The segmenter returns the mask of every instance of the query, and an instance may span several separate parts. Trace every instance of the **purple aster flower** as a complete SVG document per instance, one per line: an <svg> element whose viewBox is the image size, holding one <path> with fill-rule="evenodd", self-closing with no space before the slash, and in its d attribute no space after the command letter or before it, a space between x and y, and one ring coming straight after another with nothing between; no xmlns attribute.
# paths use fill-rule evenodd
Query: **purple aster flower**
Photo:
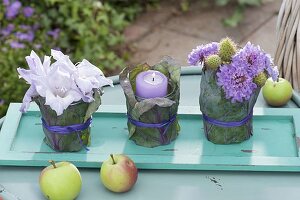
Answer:
<svg viewBox="0 0 300 200"><path fill-rule="evenodd" d="M7 5L6 12L6 18L8 19L12 19L16 17L17 14L18 16L19 10L20 9L22 5L19 1L16 1L14 2L8 6Z"/></svg>
<svg viewBox="0 0 300 200"><path fill-rule="evenodd" d="M3 5L5 6L9 6L9 2L10 4L9 0L3 0Z"/></svg>
<svg viewBox="0 0 300 200"><path fill-rule="evenodd" d="M203 62L204 58L208 56L213 54L217 54L218 52L219 47L219 43L215 42L214 42L204 45L197 46L195 50L194 48L191 53L188 56L188 63L191 65L197 65L199 63Z"/></svg>
<svg viewBox="0 0 300 200"><path fill-rule="evenodd" d="M9 24L6 28L2 29L0 33L1 35L6 37L6 36L10 35L12 31L13 31L15 26L13 25L15 24Z"/></svg>
<svg viewBox="0 0 300 200"><path fill-rule="evenodd" d="M226 97L226 99L230 99L232 103L241 102L249 100L252 94L257 87L255 83L252 82L252 78L249 74L244 68L240 66L235 63L229 63L231 64L226 64L221 67L219 72L217 72L217 84L224 90Z"/></svg>
<svg viewBox="0 0 300 200"><path fill-rule="evenodd" d="M24 44L17 41L11 41L10 44L11 48L17 49L24 48L25 48L25 45Z"/></svg>
<svg viewBox="0 0 300 200"><path fill-rule="evenodd" d="M5 102L5 100L1 99L0 100L0 106L4 104Z"/></svg>
<svg viewBox="0 0 300 200"><path fill-rule="evenodd" d="M278 77L278 71L277 67L273 67L274 65L271 56L262 51L259 46L255 46L248 42L243 49L242 49L233 57L232 62L244 68L248 71L249 75L254 78L256 76L260 73L264 71L266 71L271 78L275 81Z"/></svg>
<svg viewBox="0 0 300 200"><path fill-rule="evenodd" d="M60 29L58 28L55 29L47 32L47 34L53 37L54 40L55 38L55 40L59 37L60 31Z"/></svg>
<svg viewBox="0 0 300 200"><path fill-rule="evenodd" d="M24 16L27 18L32 16L34 12L34 9L31 7L28 6L24 8L23 11Z"/></svg>
<svg viewBox="0 0 300 200"><path fill-rule="evenodd" d="M18 26L20 27L18 28L24 29L22 30L26 30L26 31L31 29L31 26L26 25L22 24Z"/></svg>
<svg viewBox="0 0 300 200"><path fill-rule="evenodd" d="M278 81L277 80L279 76L279 72L277 66L274 66L273 60L272 59L270 55L268 54L266 54L266 58L265 60L266 66L266 70L269 76L272 77L273 82L274 81Z"/></svg>
<svg viewBox="0 0 300 200"><path fill-rule="evenodd" d="M263 72L266 68L267 63L266 62L268 55L262 51L259 46L255 46L248 42L243 49L241 49L234 57L233 55L232 62L236 64L234 65L240 66L248 71L249 75L253 78L261 72Z"/></svg>
<svg viewBox="0 0 300 200"><path fill-rule="evenodd" d="M36 23L36 24L33 25L32 29L36 31L36 30L40 28L40 25Z"/></svg>
<svg viewBox="0 0 300 200"><path fill-rule="evenodd" d="M16 36L19 40L28 41L30 42L33 41L34 37L35 36L33 31L29 31L26 33L18 32L15 34Z"/></svg>
<svg viewBox="0 0 300 200"><path fill-rule="evenodd" d="M34 47L37 49L39 49L43 46L40 44L34 44Z"/></svg>
<svg viewBox="0 0 300 200"><path fill-rule="evenodd" d="M273 66L273 68L270 64L270 66L266 68L266 70L268 74L272 79L273 81L277 81L279 76L279 72L277 66Z"/></svg>

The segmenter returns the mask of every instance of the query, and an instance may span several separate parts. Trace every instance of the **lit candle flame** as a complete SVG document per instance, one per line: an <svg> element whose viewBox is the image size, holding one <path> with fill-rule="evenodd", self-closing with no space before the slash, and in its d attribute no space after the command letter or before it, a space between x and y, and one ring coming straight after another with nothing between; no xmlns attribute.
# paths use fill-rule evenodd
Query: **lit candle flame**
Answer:
<svg viewBox="0 0 300 200"><path fill-rule="evenodd" d="M152 80L154 83L154 80L156 75L153 71L152 76Z"/></svg>

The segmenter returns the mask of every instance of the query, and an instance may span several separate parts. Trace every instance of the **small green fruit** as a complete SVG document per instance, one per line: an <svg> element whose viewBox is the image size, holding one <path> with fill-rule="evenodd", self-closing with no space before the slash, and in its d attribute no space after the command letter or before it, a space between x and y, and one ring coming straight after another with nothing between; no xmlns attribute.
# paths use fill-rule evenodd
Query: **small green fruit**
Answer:
<svg viewBox="0 0 300 200"><path fill-rule="evenodd" d="M262 72L260 73L256 76L254 78L254 83L259 87L263 87L265 84L268 78L265 72Z"/></svg>
<svg viewBox="0 0 300 200"><path fill-rule="evenodd" d="M51 165L43 169L41 173L39 178L39 182L40 188L45 197L50 200L71 200L75 199L79 194L81 190L82 185L82 181L80 173L76 166L71 163L66 161L62 162L54 163L56 162L50 160Z"/></svg>
<svg viewBox="0 0 300 200"><path fill-rule="evenodd" d="M205 66L207 66L209 68L214 70L217 69L220 64L221 66L221 58L217 55L212 55L208 56L205 60Z"/></svg>
<svg viewBox="0 0 300 200"><path fill-rule="evenodd" d="M280 78L276 81L273 81L272 78L268 78L270 79L267 79L266 83L262 89L262 93L264 98L269 105L279 107L277 106L282 106L286 104L290 99L292 97L293 89L289 81L285 80L287 79Z"/></svg>
<svg viewBox="0 0 300 200"><path fill-rule="evenodd" d="M226 62L230 62L232 57L236 52L236 45L231 39L227 37L227 38L222 39L220 42L219 56L221 57L222 61Z"/></svg>

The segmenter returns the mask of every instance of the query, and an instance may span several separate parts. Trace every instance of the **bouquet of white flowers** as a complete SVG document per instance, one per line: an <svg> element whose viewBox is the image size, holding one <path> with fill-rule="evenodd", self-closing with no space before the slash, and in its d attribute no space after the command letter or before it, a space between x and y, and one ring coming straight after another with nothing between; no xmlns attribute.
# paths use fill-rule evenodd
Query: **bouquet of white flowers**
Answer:
<svg viewBox="0 0 300 200"><path fill-rule="evenodd" d="M91 117L92 113L96 111L101 103L100 98L102 94L102 87L106 85L114 86L112 81L104 76L101 70L85 59L81 62L74 65L71 61L68 56L59 51L51 50L51 55L55 62L51 64L51 57L45 55L43 63L33 50L30 55L25 58L29 66L28 70L21 68L17 69L21 77L25 79L30 86L23 99L23 103L20 109L21 112L26 112L31 101L35 101L39 105L42 115L42 119L43 129L46 136L45 141L52 149L59 151L78 151L90 143L90 125L92 121Z"/></svg>

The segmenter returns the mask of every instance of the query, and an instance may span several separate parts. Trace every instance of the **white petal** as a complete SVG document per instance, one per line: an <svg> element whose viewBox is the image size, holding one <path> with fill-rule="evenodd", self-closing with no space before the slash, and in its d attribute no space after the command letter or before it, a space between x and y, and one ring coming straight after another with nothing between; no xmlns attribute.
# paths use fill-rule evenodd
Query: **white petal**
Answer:
<svg viewBox="0 0 300 200"><path fill-rule="evenodd" d="M51 49L51 54L56 61L56 62L52 64L58 65L62 69L60 70L65 70L69 72L69 73L73 73L76 69L75 65L73 64L69 58L69 56L65 55L60 51L55 50Z"/></svg>
<svg viewBox="0 0 300 200"><path fill-rule="evenodd" d="M49 105L57 114L57 115L61 115L63 112L64 108L63 103L60 97L58 96L54 96L50 91L46 91L46 100L45 105Z"/></svg>
<svg viewBox="0 0 300 200"><path fill-rule="evenodd" d="M51 50L51 54L55 60L59 60L64 59L65 55L60 51L52 49Z"/></svg>
<svg viewBox="0 0 300 200"><path fill-rule="evenodd" d="M89 92L92 91L93 87L93 84L87 79L78 78L77 80L76 78L76 83L80 89L84 94Z"/></svg>
<svg viewBox="0 0 300 200"><path fill-rule="evenodd" d="M114 87L113 82L112 80L102 76L98 78L100 88L101 87L106 86L107 85L111 85L109 86Z"/></svg>
<svg viewBox="0 0 300 200"><path fill-rule="evenodd" d="M48 56L44 56L43 66L44 70L46 73L50 70L51 59L52 58Z"/></svg>
<svg viewBox="0 0 300 200"><path fill-rule="evenodd" d="M41 61L37 54L33 51L31 51L30 57L33 62L33 65L30 67L34 67L30 69L33 70L33 73L42 74L40 75L44 74L42 62ZM27 61L27 58L26 59Z"/></svg>
<svg viewBox="0 0 300 200"><path fill-rule="evenodd" d="M27 70L22 68L17 68L17 70L21 78L22 77L24 79L30 84L32 83L31 76L30 77L31 73L31 70Z"/></svg>
<svg viewBox="0 0 300 200"><path fill-rule="evenodd" d="M46 88L41 85L36 85L36 90L39 95L43 97L46 97L46 94L47 88Z"/></svg>
<svg viewBox="0 0 300 200"><path fill-rule="evenodd" d="M82 78L90 80L92 85L93 85L93 88L99 88L106 85L109 85L113 87L113 83L112 80L105 78L105 77L102 71L98 68L85 59L81 62L81 63L77 65L78 71L77 69L78 73L77 74L79 77L79 79ZM80 81L77 81L78 77L75 78L77 83L78 82ZM80 84L77 85L81 88Z"/></svg>
<svg viewBox="0 0 300 200"><path fill-rule="evenodd" d="M77 65L77 66L79 73L79 75L88 76L96 76L100 75L104 76L103 72L97 67L89 62L88 60L84 59L82 59L84 60Z"/></svg>
<svg viewBox="0 0 300 200"><path fill-rule="evenodd" d="M36 91L34 86L30 86L30 87L26 92L23 98L23 102L20 108L21 113L22 112L26 112L29 106L31 101L32 101L32 97L34 97L38 95Z"/></svg>
<svg viewBox="0 0 300 200"><path fill-rule="evenodd" d="M82 95L79 91L74 90L70 90L68 94L68 96L71 96L73 100L71 101L75 102L81 100L83 96Z"/></svg>

